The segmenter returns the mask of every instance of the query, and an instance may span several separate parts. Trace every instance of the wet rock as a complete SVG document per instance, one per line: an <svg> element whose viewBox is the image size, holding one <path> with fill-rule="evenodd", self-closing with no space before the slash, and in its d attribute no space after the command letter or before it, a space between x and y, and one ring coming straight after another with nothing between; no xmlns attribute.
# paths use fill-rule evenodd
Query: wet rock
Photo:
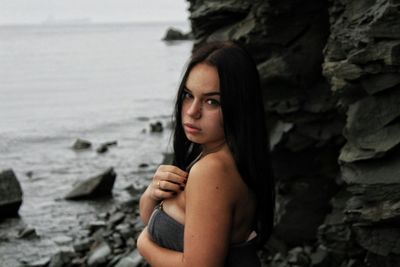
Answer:
<svg viewBox="0 0 400 267"><path fill-rule="evenodd" d="M96 150L96 152L100 154L104 153L108 151L109 147L114 146L118 145L117 144L117 141L110 141L112 142L107 142L100 145Z"/></svg>
<svg viewBox="0 0 400 267"><path fill-rule="evenodd" d="M28 178L32 178L34 173L33 171L27 171L25 174Z"/></svg>
<svg viewBox="0 0 400 267"><path fill-rule="evenodd" d="M95 248L94 249L89 256L88 259L87 263L89 267L93 267L98 266L107 262L108 258L111 254L111 249L107 243L105 242L103 242L100 244Z"/></svg>
<svg viewBox="0 0 400 267"><path fill-rule="evenodd" d="M104 153L108 151L108 146L101 145L101 146L96 149L96 152L100 154Z"/></svg>
<svg viewBox="0 0 400 267"><path fill-rule="evenodd" d="M125 189L129 194L131 197L132 198L128 199L126 204L129 205L136 205L139 203L140 197L145 190L146 189L145 187L141 188L135 187L135 186L131 184L132 185L127 186Z"/></svg>
<svg viewBox="0 0 400 267"><path fill-rule="evenodd" d="M18 231L17 238L21 239L30 238L34 238L38 237L38 236L35 229L34 228L30 228L28 227L23 229L22 228L19 232Z"/></svg>
<svg viewBox="0 0 400 267"><path fill-rule="evenodd" d="M81 139L77 139L73 145L72 148L75 150L80 151L78 150L83 150L90 149L92 146L91 142L86 140Z"/></svg>
<svg viewBox="0 0 400 267"><path fill-rule="evenodd" d="M111 227L114 227L125 219L125 214L122 212L118 212L112 215L111 216L108 222Z"/></svg>
<svg viewBox="0 0 400 267"><path fill-rule="evenodd" d="M28 267L45 267L49 265L51 258L47 257L46 258L40 259L36 261L29 263L27 263L23 266Z"/></svg>
<svg viewBox="0 0 400 267"><path fill-rule="evenodd" d="M99 175L90 178L80 183L74 187L74 189L65 196L65 199L71 200L82 199L94 198L110 196L112 191L113 186L115 181L116 175L112 167L111 167Z"/></svg>
<svg viewBox="0 0 400 267"><path fill-rule="evenodd" d="M120 234L118 233L113 233L112 238L113 243L112 246L114 250L114 254L115 252L116 254L115 249L122 248L125 244L124 240ZM121 252L124 250L119 251Z"/></svg>
<svg viewBox="0 0 400 267"><path fill-rule="evenodd" d="M152 133L158 133L163 132L164 128L163 130L163 126L161 122L157 121L158 122L152 123L150 124L150 128Z"/></svg>
<svg viewBox="0 0 400 267"><path fill-rule="evenodd" d="M81 238L83 239L78 239L74 241L73 246L75 252L81 253L85 252L89 250L94 241L92 238Z"/></svg>
<svg viewBox="0 0 400 267"><path fill-rule="evenodd" d="M138 167L141 168L145 168L149 167L149 164L145 163L141 163L141 165L140 163Z"/></svg>
<svg viewBox="0 0 400 267"><path fill-rule="evenodd" d="M166 34L163 38L164 41L172 41L183 40L187 40L191 39L191 34L185 34L183 33L179 30L175 28L169 28L166 33Z"/></svg>
<svg viewBox="0 0 400 267"><path fill-rule="evenodd" d="M90 222L88 226L89 231L92 233L102 228L105 228L107 225L105 221L101 220L97 220L97 221Z"/></svg>
<svg viewBox="0 0 400 267"><path fill-rule="evenodd" d="M72 262L76 255L74 252L67 249L61 249L58 253L51 257L50 263L49 263L48 267L68 267L72 266Z"/></svg>
<svg viewBox="0 0 400 267"><path fill-rule="evenodd" d="M134 267L141 266L141 264L143 260L142 256L139 254L137 250L135 250L132 252L127 256L126 256L119 260L115 267Z"/></svg>
<svg viewBox="0 0 400 267"><path fill-rule="evenodd" d="M67 236L57 236L52 239L57 245L61 246L66 245L72 242L74 240L71 237Z"/></svg>
<svg viewBox="0 0 400 267"><path fill-rule="evenodd" d="M116 229L121 235L125 240L127 240L132 237L134 237L137 231L138 230L136 230L129 225L131 224L120 224L122 225L118 225Z"/></svg>
<svg viewBox="0 0 400 267"><path fill-rule="evenodd" d="M0 219L2 218L13 217L18 216L18 211L22 203L22 199L23 193L19 182L12 169L8 169L0 172Z"/></svg>

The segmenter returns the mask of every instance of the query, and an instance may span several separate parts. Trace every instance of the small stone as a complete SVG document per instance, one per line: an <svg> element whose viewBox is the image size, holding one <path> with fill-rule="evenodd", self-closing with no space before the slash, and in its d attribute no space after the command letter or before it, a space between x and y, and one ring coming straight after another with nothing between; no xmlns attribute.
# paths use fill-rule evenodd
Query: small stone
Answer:
<svg viewBox="0 0 400 267"><path fill-rule="evenodd" d="M107 259L110 254L111 256L111 249L107 243L105 242L103 242L93 250L88 259L87 263L89 267L96 266L98 266L107 262Z"/></svg>
<svg viewBox="0 0 400 267"><path fill-rule="evenodd" d="M103 145L102 145L96 149L96 152L100 154L104 153L108 151L108 147Z"/></svg>
<svg viewBox="0 0 400 267"><path fill-rule="evenodd" d="M103 153L107 152L110 146L115 146L117 145L117 141L109 141L111 142L107 142L102 144L96 149L97 153Z"/></svg>
<svg viewBox="0 0 400 267"><path fill-rule="evenodd" d="M91 246L94 241L93 239L89 238L83 238L85 239L76 240L73 245L74 251L78 252L82 252L87 251L89 250Z"/></svg>
<svg viewBox="0 0 400 267"><path fill-rule="evenodd" d="M32 172L34 171L27 171L25 174L28 178L32 178L34 173Z"/></svg>
<svg viewBox="0 0 400 267"><path fill-rule="evenodd" d="M77 139L73 145L72 148L75 150L83 150L90 149L92 145L90 141L85 140L81 139Z"/></svg>
<svg viewBox="0 0 400 267"><path fill-rule="evenodd" d="M119 224L116 228L116 229L122 236L126 241L129 237L134 237L135 235L135 230L132 228L131 228L130 224Z"/></svg>
<svg viewBox="0 0 400 267"><path fill-rule="evenodd" d="M140 165L139 163L139 168L145 168L149 167L149 164L145 163L141 163Z"/></svg>
<svg viewBox="0 0 400 267"><path fill-rule="evenodd" d="M158 121L159 122L152 123L150 124L151 132L154 133L158 133L163 132L163 127L162 123Z"/></svg>
<svg viewBox="0 0 400 267"><path fill-rule="evenodd" d="M113 227L118 224L125 218L125 214L122 212L118 212L114 214L110 217L109 221L109 225L110 223L112 227Z"/></svg>
<svg viewBox="0 0 400 267"><path fill-rule="evenodd" d="M90 222L88 228L89 226L89 231L92 233L96 231L101 228L105 228L106 227L106 223L103 221L99 221L101 220L97 221Z"/></svg>
<svg viewBox="0 0 400 267"><path fill-rule="evenodd" d="M29 267L43 267L48 266L49 262L50 264L50 259L52 258L48 257L45 257L47 258L40 259L31 263L28 263L24 266Z"/></svg>
<svg viewBox="0 0 400 267"><path fill-rule="evenodd" d="M25 238L31 238L38 237L38 236L35 229L33 228L27 228L29 227L25 228L18 232L17 237L18 238L20 239Z"/></svg>
<svg viewBox="0 0 400 267"><path fill-rule="evenodd" d="M124 241L119 233L115 233L112 235L112 239L114 243L113 246L113 248L122 248L124 245Z"/></svg>
<svg viewBox="0 0 400 267"><path fill-rule="evenodd" d="M121 259L115 266L116 267L135 267L140 266L141 263L143 259L141 255L139 254L137 250L135 250L127 256Z"/></svg>
<svg viewBox="0 0 400 267"><path fill-rule="evenodd" d="M104 212L97 215L97 217L101 220L105 220L109 217L109 213L108 212Z"/></svg>
<svg viewBox="0 0 400 267"><path fill-rule="evenodd" d="M74 252L69 250L63 249L53 256L52 257L49 265L47 266L50 267L58 267L69 266L69 264L76 255Z"/></svg>
<svg viewBox="0 0 400 267"><path fill-rule="evenodd" d="M58 236L54 238L53 239L53 240L56 244L61 245L65 245L72 242L73 239L71 237L65 236Z"/></svg>

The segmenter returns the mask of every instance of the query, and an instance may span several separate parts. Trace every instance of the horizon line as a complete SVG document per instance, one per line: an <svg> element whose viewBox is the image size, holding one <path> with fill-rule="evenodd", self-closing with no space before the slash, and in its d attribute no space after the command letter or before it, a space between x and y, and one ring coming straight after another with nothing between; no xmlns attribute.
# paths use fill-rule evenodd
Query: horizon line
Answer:
<svg viewBox="0 0 400 267"><path fill-rule="evenodd" d="M141 24L150 24L173 23L182 24L184 23L190 25L189 19L185 20L143 20L121 21L92 21L92 20L84 22L79 22L79 20L73 20L67 21L69 20L61 21L53 21L47 22L49 21L31 22L0 22L0 27L21 26L50 26L48 27L55 26L89 26L94 25L92 26L101 25L118 25Z"/></svg>

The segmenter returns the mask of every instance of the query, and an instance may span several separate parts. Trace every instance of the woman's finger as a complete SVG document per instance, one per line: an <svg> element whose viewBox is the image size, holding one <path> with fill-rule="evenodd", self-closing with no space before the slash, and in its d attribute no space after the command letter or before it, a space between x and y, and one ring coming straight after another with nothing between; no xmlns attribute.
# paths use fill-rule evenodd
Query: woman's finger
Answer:
<svg viewBox="0 0 400 267"><path fill-rule="evenodd" d="M160 165L159 168L159 170L166 172L174 173L175 174L181 177L187 178L188 174L188 172L184 171L181 169L175 166L171 165Z"/></svg>
<svg viewBox="0 0 400 267"><path fill-rule="evenodd" d="M176 192L170 191L165 191L160 189L156 189L154 193L156 195L157 199L162 199L160 200L171 198L175 196L176 194Z"/></svg>
<svg viewBox="0 0 400 267"><path fill-rule="evenodd" d="M178 192L182 190L183 186L179 184L174 183L166 180L158 180L156 183L156 185L157 189L165 191L169 191Z"/></svg>
<svg viewBox="0 0 400 267"><path fill-rule="evenodd" d="M172 183L179 184L185 184L187 180L186 177L183 177L178 175L174 173L168 172L163 172L158 175L159 180L168 181Z"/></svg>

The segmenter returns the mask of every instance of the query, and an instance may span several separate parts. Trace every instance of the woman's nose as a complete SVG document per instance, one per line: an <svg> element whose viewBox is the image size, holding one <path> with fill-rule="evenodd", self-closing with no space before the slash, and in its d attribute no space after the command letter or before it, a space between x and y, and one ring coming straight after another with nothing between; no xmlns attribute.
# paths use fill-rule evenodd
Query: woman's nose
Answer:
<svg viewBox="0 0 400 267"><path fill-rule="evenodd" d="M201 117L201 113L202 109L200 101L194 100L190 105L187 111L187 114L192 117L195 118L199 118Z"/></svg>

